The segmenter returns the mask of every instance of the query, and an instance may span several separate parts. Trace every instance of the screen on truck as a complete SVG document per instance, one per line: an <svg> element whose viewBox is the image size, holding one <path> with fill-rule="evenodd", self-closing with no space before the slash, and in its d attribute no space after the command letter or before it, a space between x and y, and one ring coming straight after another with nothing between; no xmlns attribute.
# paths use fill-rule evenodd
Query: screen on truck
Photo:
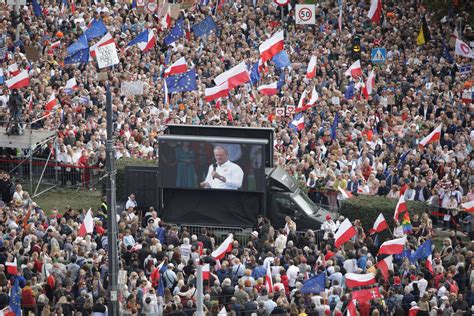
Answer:
<svg viewBox="0 0 474 316"><path fill-rule="evenodd" d="M207 138L191 137L197 140L189 140L190 137L181 136L160 136L159 141L159 151L160 183L163 188L197 189L208 190L237 190L255 192L263 192L265 188L265 168L264 164L265 150L265 142L252 141L246 142L229 141L229 138Z"/></svg>

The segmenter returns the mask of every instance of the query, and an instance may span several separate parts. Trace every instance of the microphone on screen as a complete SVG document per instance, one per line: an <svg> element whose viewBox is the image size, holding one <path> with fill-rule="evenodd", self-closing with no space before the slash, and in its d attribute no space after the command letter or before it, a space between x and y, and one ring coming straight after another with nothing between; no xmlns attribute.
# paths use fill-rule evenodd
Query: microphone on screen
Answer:
<svg viewBox="0 0 474 316"><path fill-rule="evenodd" d="M213 167L213 171L215 172L217 167L217 163L215 162L214 161L212 165ZM215 176L213 176L213 179L215 179Z"/></svg>

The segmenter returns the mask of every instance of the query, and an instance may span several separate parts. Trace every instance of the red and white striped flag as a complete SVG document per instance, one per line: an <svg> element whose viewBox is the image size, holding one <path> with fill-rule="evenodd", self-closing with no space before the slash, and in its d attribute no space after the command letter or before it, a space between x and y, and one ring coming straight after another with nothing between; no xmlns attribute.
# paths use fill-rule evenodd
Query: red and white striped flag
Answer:
<svg viewBox="0 0 474 316"><path fill-rule="evenodd" d="M341 200L343 200L347 199L352 198L352 193L349 191L342 189L339 185L338 189L341 193L340 201Z"/></svg>
<svg viewBox="0 0 474 316"><path fill-rule="evenodd" d="M430 254L427 258L425 264L425 266L430 273L433 274L434 274L433 266L432 261L432 254Z"/></svg>
<svg viewBox="0 0 474 316"><path fill-rule="evenodd" d="M335 234L335 247L339 247L356 235L356 231L352 224L348 218L346 218L341 224Z"/></svg>
<svg viewBox="0 0 474 316"><path fill-rule="evenodd" d="M16 62L14 63L9 65L8 68L8 72L10 77L13 77L19 74L20 72L20 70L17 63Z"/></svg>
<svg viewBox="0 0 474 316"><path fill-rule="evenodd" d="M356 60L347 70L346 69L345 76L350 76L353 78L357 78L362 76L362 71L360 63L360 60Z"/></svg>
<svg viewBox="0 0 474 316"><path fill-rule="evenodd" d="M54 110L59 104L59 103L54 93L53 92L45 106L45 111L50 112Z"/></svg>
<svg viewBox="0 0 474 316"><path fill-rule="evenodd" d="M421 148L422 148L429 144L440 140L441 137L442 125L441 123L439 126L434 129L431 133L422 140L420 141L419 146Z"/></svg>
<svg viewBox="0 0 474 316"><path fill-rule="evenodd" d="M381 212L375 221L373 227L369 231L370 234L378 233L383 231L388 228L388 225L382 213Z"/></svg>
<svg viewBox="0 0 474 316"><path fill-rule="evenodd" d="M378 255L383 254L397 254L402 253L406 242L406 236L404 236L404 237L387 241L382 244L379 249Z"/></svg>
<svg viewBox="0 0 474 316"><path fill-rule="evenodd" d="M394 219L397 220L398 220L399 215L408 210L406 202L404 198L404 195L401 195L396 206L394 214Z"/></svg>
<svg viewBox="0 0 474 316"><path fill-rule="evenodd" d="M268 292L269 293L273 293L274 291L272 276L270 268L268 265L267 270L265 277L265 287L267 288Z"/></svg>
<svg viewBox="0 0 474 316"><path fill-rule="evenodd" d="M461 204L462 207L464 211L469 212L474 212L474 200L472 201L466 202Z"/></svg>
<svg viewBox="0 0 474 316"><path fill-rule="evenodd" d="M347 273L343 276L345 276L345 283L348 289L349 288L360 287L370 285L376 283L376 281L375 274L371 273L364 274L348 273Z"/></svg>
<svg viewBox="0 0 474 316"><path fill-rule="evenodd" d="M10 262L5 262L6 269L7 271L10 275L15 275L15 277L18 271L18 269L17 260L15 256L14 261Z"/></svg>
<svg viewBox="0 0 474 316"><path fill-rule="evenodd" d="M164 78L165 78L171 75L174 75L182 73L187 72L188 69L186 59L185 61L185 57L182 57L179 59L167 68L166 69L164 72Z"/></svg>
<svg viewBox="0 0 474 316"><path fill-rule="evenodd" d="M372 22L377 23L379 23L381 19L382 5L381 0L371 0L371 5L368 13L368 17L370 18Z"/></svg>
<svg viewBox="0 0 474 316"><path fill-rule="evenodd" d="M171 20L170 7L171 7L168 3L168 9L166 13L162 18L160 22L162 29L163 30L170 28L171 24Z"/></svg>
<svg viewBox="0 0 474 316"><path fill-rule="evenodd" d="M307 68L306 77L307 79L311 79L315 77L316 73L317 57L314 55L312 55Z"/></svg>
<svg viewBox="0 0 474 316"><path fill-rule="evenodd" d="M257 89L259 93L264 95L271 96L275 95L278 93L277 82L272 82L274 83L259 86Z"/></svg>
<svg viewBox="0 0 474 316"><path fill-rule="evenodd" d="M230 90L242 84L249 82L250 78L245 62L242 62L237 65L214 78L215 85L220 85L227 81Z"/></svg>
<svg viewBox="0 0 474 316"><path fill-rule="evenodd" d="M96 52L95 52L97 48L113 43L115 44L115 41L111 34L109 32L103 36L99 41L92 46L90 48L90 53L91 57L96 57Z"/></svg>
<svg viewBox="0 0 474 316"><path fill-rule="evenodd" d="M379 270L380 268L381 273L385 280L388 280L389 275L388 271L391 270L393 271L393 256L391 255L376 263L376 266Z"/></svg>
<svg viewBox="0 0 474 316"><path fill-rule="evenodd" d="M91 234L93 231L94 227L94 223L91 209L89 209L85 216L83 221L78 231L78 236L83 237L84 237L88 234Z"/></svg>
<svg viewBox="0 0 474 316"><path fill-rule="evenodd" d="M12 90L14 89L18 89L29 86L30 82L29 76L27 71L23 70L15 76L11 78L5 82L8 88L8 89Z"/></svg>
<svg viewBox="0 0 474 316"><path fill-rule="evenodd" d="M224 83L218 86L213 87L205 89L205 99L208 103L216 99L222 98L228 96L229 92L228 82L224 82Z"/></svg>
<svg viewBox="0 0 474 316"><path fill-rule="evenodd" d="M232 245L234 238L233 239L233 234L229 234L229 235L217 249L212 252L211 256L215 259L222 259L225 255L227 253L231 251L232 249Z"/></svg>
<svg viewBox="0 0 474 316"><path fill-rule="evenodd" d="M210 264L206 263L208 264L204 264L203 267L202 271L203 275L203 280L209 280L210 278Z"/></svg>
<svg viewBox="0 0 474 316"><path fill-rule="evenodd" d="M284 31L282 30L277 32L272 36L268 39L263 42L259 47L260 54L263 62L269 60L274 56L284 49Z"/></svg>

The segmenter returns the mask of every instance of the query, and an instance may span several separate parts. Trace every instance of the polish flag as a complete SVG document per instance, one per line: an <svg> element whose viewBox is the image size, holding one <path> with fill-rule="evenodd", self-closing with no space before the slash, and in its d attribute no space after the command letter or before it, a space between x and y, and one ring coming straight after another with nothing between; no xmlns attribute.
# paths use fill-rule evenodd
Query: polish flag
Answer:
<svg viewBox="0 0 474 316"><path fill-rule="evenodd" d="M433 274L434 274L434 272L432 262L432 254L430 254L427 258L425 264L425 266L430 273Z"/></svg>
<svg viewBox="0 0 474 316"><path fill-rule="evenodd" d="M273 83L266 85L262 85L257 88L257 89L259 93L264 95L271 96L275 95L278 93L277 82L273 82Z"/></svg>
<svg viewBox="0 0 474 316"><path fill-rule="evenodd" d="M381 212L374 223L373 228L369 230L369 233L372 234L381 232L388 228L388 225L382 213Z"/></svg>
<svg viewBox="0 0 474 316"><path fill-rule="evenodd" d="M387 241L382 244L379 249L378 255L383 254L398 254L403 252L404 246L406 242L406 236L404 236L404 237Z"/></svg>
<svg viewBox="0 0 474 316"><path fill-rule="evenodd" d="M407 207L406 202L404 198L404 195L402 194L399 199L398 203L397 203L394 215L394 219L397 220L398 220L399 215L408 210Z"/></svg>
<svg viewBox="0 0 474 316"><path fill-rule="evenodd" d="M360 287L370 285L376 283L375 274L371 273L363 274L350 273L346 273L345 276L345 283L348 289L349 288Z"/></svg>
<svg viewBox="0 0 474 316"><path fill-rule="evenodd" d="M227 81L222 84L221 85L210 88L206 88L205 91L205 99L208 103L216 99L218 99L223 97L227 97L229 92L228 82Z"/></svg>
<svg viewBox="0 0 474 316"><path fill-rule="evenodd" d="M357 78L362 76L362 71L360 63L360 60L358 60L352 64L347 70L345 73L345 76L350 76L354 78Z"/></svg>
<svg viewBox="0 0 474 316"><path fill-rule="evenodd" d="M232 89L242 84L246 83L250 81L249 74L245 62L242 62L237 65L221 74L214 78L215 85L220 85L227 81L229 89Z"/></svg>
<svg viewBox="0 0 474 316"><path fill-rule="evenodd" d="M268 293L273 293L274 291L272 276L270 268L270 266L268 266L265 278L265 286L267 289Z"/></svg>
<svg viewBox="0 0 474 316"><path fill-rule="evenodd" d="M96 54L95 50L99 47L100 47L113 43L115 44L114 38L112 36L109 32L103 36L99 41L92 46L90 48L90 53L91 57L95 57L96 55Z"/></svg>
<svg viewBox="0 0 474 316"><path fill-rule="evenodd" d="M182 57L179 59L167 68L166 69L164 72L164 76L165 78L171 75L174 75L186 72L188 71L187 63L186 62L185 57Z"/></svg>
<svg viewBox="0 0 474 316"><path fill-rule="evenodd" d="M455 42L455 54L463 57L470 58L474 58L474 52L469 45L462 41L457 38Z"/></svg>
<svg viewBox="0 0 474 316"><path fill-rule="evenodd" d="M210 278L210 264L205 264L203 267L202 271L203 275L203 280L209 280Z"/></svg>
<svg viewBox="0 0 474 316"><path fill-rule="evenodd" d="M17 259L15 257L13 262L5 262L5 264L7 271L10 275L16 275L18 271Z"/></svg>
<svg viewBox="0 0 474 316"><path fill-rule="evenodd" d="M50 96L50 97L48 101L45 106L45 111L50 112L54 110L59 104L59 103L54 93Z"/></svg>
<svg viewBox="0 0 474 316"><path fill-rule="evenodd" d="M145 42L138 42L137 45L139 47L142 52L146 52L150 50L155 45L156 41L156 37L155 37L153 29L148 29L147 32L147 41Z"/></svg>
<svg viewBox="0 0 474 316"><path fill-rule="evenodd" d="M263 62L261 58L259 58L258 65L258 71L261 75L262 73L264 74L268 73L268 67L267 62Z"/></svg>
<svg viewBox="0 0 474 316"><path fill-rule="evenodd" d="M472 201L466 202L461 204L462 207L464 211L469 212L474 212L474 200Z"/></svg>
<svg viewBox="0 0 474 316"><path fill-rule="evenodd" d="M18 74L5 82L9 90L15 89L19 89L24 87L29 86L30 82L29 76L27 71L23 70Z"/></svg>
<svg viewBox="0 0 474 316"><path fill-rule="evenodd" d="M381 270L381 273L385 280L388 280L389 275L388 271L391 270L393 271L393 256L391 255L381 260L378 263L377 261L376 267Z"/></svg>
<svg viewBox="0 0 474 316"><path fill-rule="evenodd" d="M381 16L382 6L381 0L371 0L371 5L368 13L368 17L370 18L372 22L376 23L380 23Z"/></svg>
<svg viewBox="0 0 474 316"><path fill-rule="evenodd" d="M66 83L66 87L65 85L64 89L69 89L73 90L78 88L77 83L75 78L73 78L69 79Z"/></svg>
<svg viewBox="0 0 474 316"><path fill-rule="evenodd" d="M338 189L341 193L341 195L340 200L344 200L347 199L352 198L352 193L348 191L343 189L339 186Z"/></svg>
<svg viewBox="0 0 474 316"><path fill-rule="evenodd" d="M17 63L12 63L14 64L10 64L8 67L9 76L13 77L19 74L20 72L20 71L18 67Z"/></svg>
<svg viewBox="0 0 474 316"><path fill-rule="evenodd" d="M316 71L317 57L314 55L313 54L308 64L306 75L306 78L309 79L314 78L316 74Z"/></svg>
<svg viewBox="0 0 474 316"><path fill-rule="evenodd" d="M357 316L357 310L356 306L354 302L356 300L350 300L350 301L347 306L347 311L346 315L349 316Z"/></svg>
<svg viewBox="0 0 474 316"><path fill-rule="evenodd" d="M356 231L352 224L348 218L346 218L341 224L335 234L335 247L339 247L356 235Z"/></svg>
<svg viewBox="0 0 474 316"><path fill-rule="evenodd" d="M306 103L307 97L307 93L305 89L303 93L302 94L300 100L296 109L295 108L295 112L300 112L308 109L315 105L317 100L319 99L319 96L315 88L316 87L313 87L310 98Z"/></svg>
<svg viewBox="0 0 474 316"><path fill-rule="evenodd" d="M84 237L88 234L91 234L93 231L94 225L92 213L91 209L89 209L78 231L78 236L83 237Z"/></svg>
<svg viewBox="0 0 474 316"><path fill-rule="evenodd" d="M55 49L59 48L61 44L61 40L59 40L57 41L52 43L51 45L51 49Z"/></svg>
<svg viewBox="0 0 474 316"><path fill-rule="evenodd" d="M442 124L441 124L436 128L427 136L422 140L420 141L419 146L421 148L422 148L429 144L440 140L441 136Z"/></svg>
<svg viewBox="0 0 474 316"><path fill-rule="evenodd" d="M362 89L362 91L366 99L368 99L374 88L375 84L375 72L372 70L369 74L369 75L365 84Z"/></svg>
<svg viewBox="0 0 474 316"><path fill-rule="evenodd" d="M211 256L215 259L222 259L225 255L227 253L231 251L232 249L232 245L234 238L233 239L233 234L229 234L229 235L217 249L212 252Z"/></svg>
<svg viewBox="0 0 474 316"><path fill-rule="evenodd" d="M262 43L259 47L260 54L263 62L270 60L273 56L277 54L284 49L284 31L282 30L277 32L271 37Z"/></svg>
<svg viewBox="0 0 474 316"><path fill-rule="evenodd" d="M164 30L170 28L171 24L171 19L170 10L171 6L169 5L168 4L168 8L167 12L162 18L160 22L163 31Z"/></svg>
<svg viewBox="0 0 474 316"><path fill-rule="evenodd" d="M4 309L0 310L0 316L16 316L16 312L9 306L5 307Z"/></svg>

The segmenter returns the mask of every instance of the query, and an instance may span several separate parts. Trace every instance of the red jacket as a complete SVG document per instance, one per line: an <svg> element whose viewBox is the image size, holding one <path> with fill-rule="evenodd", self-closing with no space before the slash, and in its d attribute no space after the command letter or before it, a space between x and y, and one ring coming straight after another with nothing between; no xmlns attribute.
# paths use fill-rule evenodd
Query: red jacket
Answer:
<svg viewBox="0 0 474 316"><path fill-rule="evenodd" d="M29 286L25 286L22 290L21 299L21 303L22 307L34 307L36 304L36 299L33 291L31 287Z"/></svg>

